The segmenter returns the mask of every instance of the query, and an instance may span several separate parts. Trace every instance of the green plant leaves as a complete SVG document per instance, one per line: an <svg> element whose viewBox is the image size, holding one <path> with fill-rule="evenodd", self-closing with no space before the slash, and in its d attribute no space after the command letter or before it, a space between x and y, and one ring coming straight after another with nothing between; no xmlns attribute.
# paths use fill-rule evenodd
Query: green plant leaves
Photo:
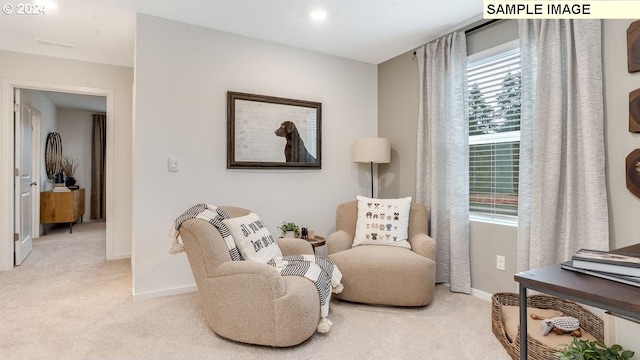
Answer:
<svg viewBox="0 0 640 360"><path fill-rule="evenodd" d="M283 221L282 225L281 225L277 227L283 234L288 231L292 231L296 232L296 234L300 232L300 229L298 225L292 222L287 222Z"/></svg>
<svg viewBox="0 0 640 360"><path fill-rule="evenodd" d="M566 345L560 352L554 354L561 360L627 360L634 356L635 352L628 350L624 350L620 345L615 344L608 348L602 341L596 341L580 340L576 338L573 338L570 344Z"/></svg>

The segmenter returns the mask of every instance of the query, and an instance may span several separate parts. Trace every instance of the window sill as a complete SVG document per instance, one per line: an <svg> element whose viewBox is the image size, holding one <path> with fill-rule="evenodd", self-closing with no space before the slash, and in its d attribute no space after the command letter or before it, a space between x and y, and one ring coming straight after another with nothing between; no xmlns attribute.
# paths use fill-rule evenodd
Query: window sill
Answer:
<svg viewBox="0 0 640 360"><path fill-rule="evenodd" d="M518 218L515 216L496 215L477 213L470 213L470 222L479 222L500 225L516 227L518 226Z"/></svg>

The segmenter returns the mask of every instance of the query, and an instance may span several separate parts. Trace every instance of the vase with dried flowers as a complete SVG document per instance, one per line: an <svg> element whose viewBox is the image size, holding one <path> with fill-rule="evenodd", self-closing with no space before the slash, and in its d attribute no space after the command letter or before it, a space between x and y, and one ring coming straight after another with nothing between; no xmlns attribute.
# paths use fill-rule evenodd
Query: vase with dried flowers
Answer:
<svg viewBox="0 0 640 360"><path fill-rule="evenodd" d="M78 165L78 160L77 160L70 156L64 156L61 166L62 170L66 176L65 184L67 187L75 185L76 181L74 175Z"/></svg>

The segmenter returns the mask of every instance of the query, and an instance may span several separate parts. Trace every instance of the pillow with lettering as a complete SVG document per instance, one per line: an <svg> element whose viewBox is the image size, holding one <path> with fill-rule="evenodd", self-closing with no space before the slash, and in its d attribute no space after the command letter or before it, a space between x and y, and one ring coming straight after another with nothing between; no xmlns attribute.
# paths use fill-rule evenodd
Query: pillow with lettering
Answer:
<svg viewBox="0 0 640 360"><path fill-rule="evenodd" d="M238 217L222 220L223 224L227 226L241 254L245 260L255 261L263 263L267 263L277 256L282 256L282 253L275 240L260 218L253 212L245 216Z"/></svg>
<svg viewBox="0 0 640 360"><path fill-rule="evenodd" d="M387 245L411 248L408 238L408 227L409 213L411 206L412 197L408 197L396 199L376 199L357 195L358 205L358 211L354 241L352 247L369 244L378 245Z"/></svg>

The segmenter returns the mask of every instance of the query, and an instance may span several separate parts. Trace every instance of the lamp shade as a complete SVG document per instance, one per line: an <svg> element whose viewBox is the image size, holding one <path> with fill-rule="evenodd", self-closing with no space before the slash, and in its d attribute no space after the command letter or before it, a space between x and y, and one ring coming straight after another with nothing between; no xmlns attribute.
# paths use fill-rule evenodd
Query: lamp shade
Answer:
<svg viewBox="0 0 640 360"><path fill-rule="evenodd" d="M389 139L383 138L361 138L355 140L353 146L353 161L363 163L390 163L390 143Z"/></svg>

